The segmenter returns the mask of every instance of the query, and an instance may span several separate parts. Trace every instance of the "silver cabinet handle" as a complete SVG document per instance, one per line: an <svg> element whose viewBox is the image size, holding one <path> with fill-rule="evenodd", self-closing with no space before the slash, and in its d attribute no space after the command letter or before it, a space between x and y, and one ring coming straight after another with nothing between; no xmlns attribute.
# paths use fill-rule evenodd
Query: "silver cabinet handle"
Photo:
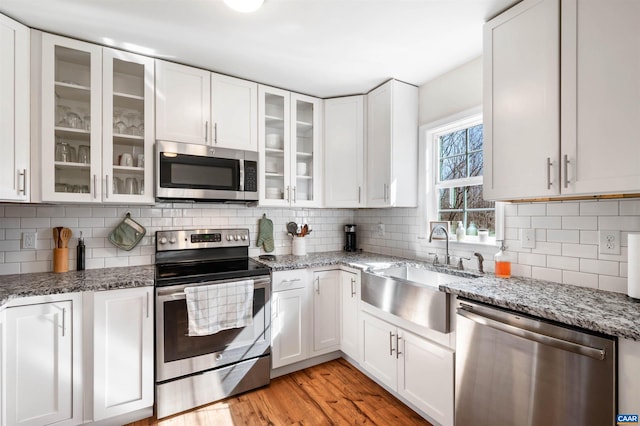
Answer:
<svg viewBox="0 0 640 426"><path fill-rule="evenodd" d="M356 294L355 287L355 281L357 281L353 278L351 278L351 295L353 298Z"/></svg>
<svg viewBox="0 0 640 426"><path fill-rule="evenodd" d="M384 184L384 202L387 202L388 200L388 185L386 184Z"/></svg>
<svg viewBox="0 0 640 426"><path fill-rule="evenodd" d="M316 278L316 292L319 296L320 292L320 284L319 279L321 278L317 277Z"/></svg>
<svg viewBox="0 0 640 426"><path fill-rule="evenodd" d="M206 121L205 122L205 142L208 143L209 141L209 124L208 120Z"/></svg>
<svg viewBox="0 0 640 426"><path fill-rule="evenodd" d="M530 340L535 342L589 357L598 360L604 360L606 353L604 349L590 347L542 334L518 327L478 314L471 312L463 307L456 308L457 314L468 319L480 324L491 327L497 330Z"/></svg>
<svg viewBox="0 0 640 426"><path fill-rule="evenodd" d="M62 311L62 337L64 337L66 332L66 308L63 308Z"/></svg>
<svg viewBox="0 0 640 426"><path fill-rule="evenodd" d="M293 193L293 201L294 203L297 202L296 193L296 186L294 186L292 187Z"/></svg>
<svg viewBox="0 0 640 426"><path fill-rule="evenodd" d="M396 335L390 331L389 334L389 345L390 351L389 355L392 356L393 356L393 352L396 350L393 347L393 337Z"/></svg>
<svg viewBox="0 0 640 426"><path fill-rule="evenodd" d="M97 198L97 176L98 175L94 174L93 179L93 191L94 199Z"/></svg>
<svg viewBox="0 0 640 426"><path fill-rule="evenodd" d="M286 189L286 193L287 193L286 197L286 201L289 202L290 202L290 186L287 186Z"/></svg>
<svg viewBox="0 0 640 426"><path fill-rule="evenodd" d="M218 143L217 134L217 123L218 122L214 123L214 138L213 140L216 145Z"/></svg>
<svg viewBox="0 0 640 426"><path fill-rule="evenodd" d="M396 358L399 359L399 357L402 353L400 350L400 345L399 341L403 338L397 334L396 337Z"/></svg>
<svg viewBox="0 0 640 426"><path fill-rule="evenodd" d="M19 177L21 177L22 184L22 188L21 189L19 183L18 185L18 191L19 195L21 193L24 195L26 195L26 169L22 169L21 173L20 171L19 173Z"/></svg>
<svg viewBox="0 0 640 426"><path fill-rule="evenodd" d="M359 186L358 189L358 202L360 205L361 201L361 186Z"/></svg>
<svg viewBox="0 0 640 426"><path fill-rule="evenodd" d="M105 198L108 198L109 196L109 176L107 173L106 177L105 188Z"/></svg>
<svg viewBox="0 0 640 426"><path fill-rule="evenodd" d="M550 189L552 185L551 178L551 174L552 166L553 162L552 162L550 157L548 157L547 160L547 189Z"/></svg>
<svg viewBox="0 0 640 426"><path fill-rule="evenodd" d="M568 155L565 154L564 157L564 188L568 188L570 181L568 177L568 165L570 164L570 160L568 159Z"/></svg>
<svg viewBox="0 0 640 426"><path fill-rule="evenodd" d="M149 296L149 291L147 291L146 294L146 318L149 318L149 309L150 311L149 301L150 297Z"/></svg>
<svg viewBox="0 0 640 426"><path fill-rule="evenodd" d="M282 279L281 284L284 283L292 283L301 281L301 279L299 278L294 278L296 279L283 280Z"/></svg>

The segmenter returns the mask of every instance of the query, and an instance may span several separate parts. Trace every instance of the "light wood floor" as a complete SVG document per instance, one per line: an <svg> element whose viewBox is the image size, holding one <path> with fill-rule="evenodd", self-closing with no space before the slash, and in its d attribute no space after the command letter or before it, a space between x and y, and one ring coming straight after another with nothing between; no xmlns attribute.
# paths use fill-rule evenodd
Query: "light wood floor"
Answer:
<svg viewBox="0 0 640 426"><path fill-rule="evenodd" d="M390 425L417 425L430 426L430 423L423 419L343 359L340 359L274 379L269 386L218 402L178 415L160 420L151 418L133 423L127 426L144 426L265 425Z"/></svg>

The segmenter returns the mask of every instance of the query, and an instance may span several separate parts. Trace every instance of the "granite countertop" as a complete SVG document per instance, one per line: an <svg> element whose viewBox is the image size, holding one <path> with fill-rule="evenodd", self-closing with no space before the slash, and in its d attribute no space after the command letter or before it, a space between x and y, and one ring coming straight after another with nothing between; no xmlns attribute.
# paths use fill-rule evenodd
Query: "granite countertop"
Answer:
<svg viewBox="0 0 640 426"><path fill-rule="evenodd" d="M81 271L72 271L64 273L55 273L51 272L7 275L0 275L0 307L4 305L10 300L23 297L58 294L87 291L95 291L150 286L154 286L154 279L155 269L154 265L144 265L142 266L96 269Z"/></svg>
<svg viewBox="0 0 640 426"><path fill-rule="evenodd" d="M498 278L491 274L484 274L478 278L458 281L439 286L440 290L452 294L542 318L577 327L614 336L640 341L640 302L623 294L527 278L517 277L506 279ZM348 253L339 252L310 253L306 256L280 255L273 261L257 259L275 271L341 265L357 268L365 271L371 268L381 268L407 264L443 272L443 268L434 268L430 263L389 256L367 253ZM456 275L456 271L449 270L445 272Z"/></svg>

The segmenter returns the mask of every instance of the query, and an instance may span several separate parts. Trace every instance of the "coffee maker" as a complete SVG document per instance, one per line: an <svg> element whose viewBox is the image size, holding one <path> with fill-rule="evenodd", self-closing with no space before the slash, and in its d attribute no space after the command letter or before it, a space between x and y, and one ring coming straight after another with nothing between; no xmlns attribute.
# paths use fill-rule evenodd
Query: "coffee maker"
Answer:
<svg viewBox="0 0 640 426"><path fill-rule="evenodd" d="M356 235L356 224L346 224L344 228L346 239L346 244L343 249L348 252L354 252L358 250L357 246Z"/></svg>

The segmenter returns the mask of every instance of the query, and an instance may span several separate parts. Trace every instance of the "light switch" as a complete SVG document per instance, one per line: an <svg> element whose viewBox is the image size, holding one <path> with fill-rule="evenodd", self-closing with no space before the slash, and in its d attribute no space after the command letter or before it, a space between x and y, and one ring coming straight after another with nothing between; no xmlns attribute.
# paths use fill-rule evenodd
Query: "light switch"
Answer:
<svg viewBox="0 0 640 426"><path fill-rule="evenodd" d="M521 246L524 248L535 248L536 244L535 235L535 229L521 229Z"/></svg>

